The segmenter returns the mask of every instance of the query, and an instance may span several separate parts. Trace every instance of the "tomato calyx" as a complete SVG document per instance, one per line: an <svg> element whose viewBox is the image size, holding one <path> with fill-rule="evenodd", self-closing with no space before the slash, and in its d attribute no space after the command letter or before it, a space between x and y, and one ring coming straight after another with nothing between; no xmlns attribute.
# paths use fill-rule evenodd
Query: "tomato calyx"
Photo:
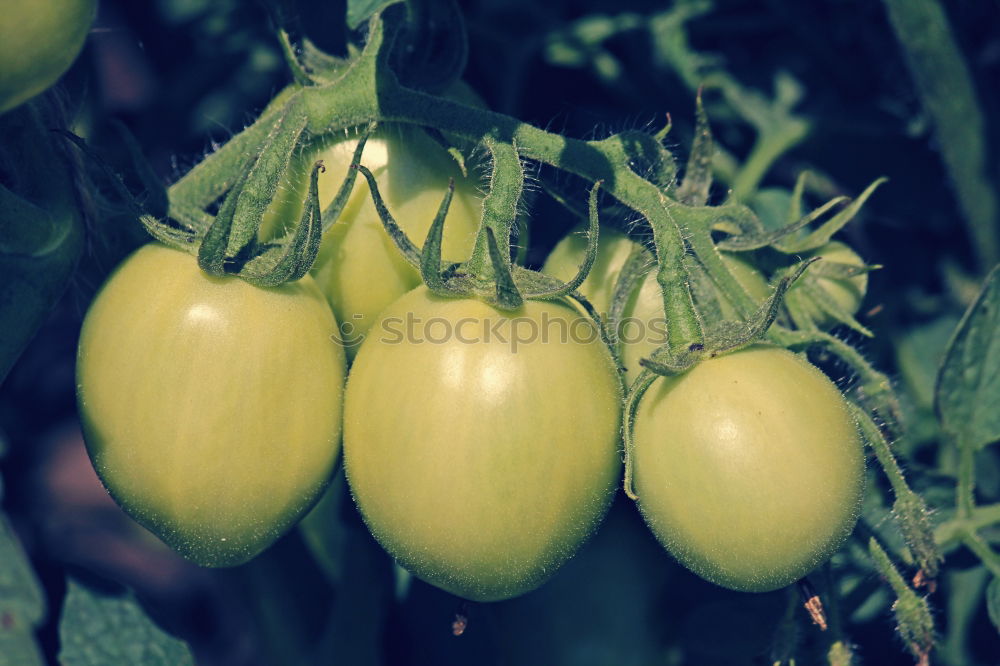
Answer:
<svg viewBox="0 0 1000 666"><path fill-rule="evenodd" d="M790 316L798 328L806 330L817 330L843 324L867 337L874 337L873 333L853 316L859 308L867 287L867 273L882 268L878 264L868 265L848 246L837 241L831 241L813 252L812 256L822 259L788 295L786 305Z"/></svg>
<svg viewBox="0 0 1000 666"><path fill-rule="evenodd" d="M509 238L516 217L517 203L506 208L497 203L497 198L518 201L524 177L515 148L498 160L509 166L517 165L503 176L504 167L498 165L494 172L493 187L484 202L484 211L477 243L470 258L464 262L447 261L441 256L444 225L454 191L454 183L452 179L430 227L422 248L418 247L401 228L385 204L374 175L369 169L359 164L351 165L367 179L375 207L385 229L401 254L419 272L424 283L436 295L453 298L477 298L504 311L516 310L527 300L554 300L572 297L600 324L599 315L586 298L577 291L588 275L597 257L599 226L597 195L602 182L596 182L589 195L588 248L575 277L566 282L512 263L509 250L502 248L498 238Z"/></svg>
<svg viewBox="0 0 1000 666"><path fill-rule="evenodd" d="M294 156L307 145L307 117L295 104L289 104L282 111L264 145L248 162L222 200L216 215L196 225L180 228L148 215L141 219L151 235L167 245L196 255L201 269L210 275L219 276L234 274L256 286L271 287L300 279L307 274L316 259L323 234L339 216L346 204L356 178L356 171L349 171L336 196L324 211L319 208L318 174L326 169L321 160L313 164L300 218L294 228L282 237L262 243L259 238L261 224L283 176L291 169ZM354 162L359 161L367 139L376 127L373 122L361 136L353 156Z"/></svg>

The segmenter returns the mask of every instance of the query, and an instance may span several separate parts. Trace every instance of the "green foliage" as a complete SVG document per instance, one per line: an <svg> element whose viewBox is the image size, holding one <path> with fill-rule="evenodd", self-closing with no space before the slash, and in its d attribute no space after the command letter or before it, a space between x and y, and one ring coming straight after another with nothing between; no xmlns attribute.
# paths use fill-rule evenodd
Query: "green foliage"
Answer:
<svg viewBox="0 0 1000 666"><path fill-rule="evenodd" d="M1000 244L997 228L999 211L997 191L988 174L986 149L988 142L980 107L969 70L948 20L944 5L938 0L883 0L891 23L900 42L923 103L934 124L944 162L958 197L981 270L987 270L1000 259Z"/></svg>
<svg viewBox="0 0 1000 666"><path fill-rule="evenodd" d="M34 629L41 623L45 616L44 594L24 553L4 514L0 512L0 666L31 666L44 664L34 636Z"/></svg>
<svg viewBox="0 0 1000 666"><path fill-rule="evenodd" d="M70 578L60 624L61 648L59 658L63 666L103 666L109 664L132 664L136 666L193 666L195 660L186 644L164 632L150 620L132 595L114 596L96 591Z"/></svg>
<svg viewBox="0 0 1000 666"><path fill-rule="evenodd" d="M986 589L986 600L987 608L990 619L1000 633L1000 579L996 578L992 578Z"/></svg>
<svg viewBox="0 0 1000 666"><path fill-rule="evenodd" d="M944 429L962 447L982 448L1000 438L1000 411L996 407L1000 402L1000 268L995 268L987 278L980 293L963 318L954 334L939 375L936 394L936 405Z"/></svg>

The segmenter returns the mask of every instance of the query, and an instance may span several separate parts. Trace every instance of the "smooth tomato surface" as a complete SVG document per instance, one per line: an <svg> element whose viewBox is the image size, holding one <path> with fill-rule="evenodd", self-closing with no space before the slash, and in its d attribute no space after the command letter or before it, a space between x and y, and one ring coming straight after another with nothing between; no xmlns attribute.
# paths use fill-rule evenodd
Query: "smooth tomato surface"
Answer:
<svg viewBox="0 0 1000 666"><path fill-rule="evenodd" d="M345 360L343 349L333 340L337 324L321 292L309 277L276 289L260 289L236 278L214 278L201 272L192 256L158 245L146 245L124 262L108 281L87 313L81 336L77 367L78 397L88 449L96 471L113 497L129 514L186 557L207 566L235 565L251 558L273 542L308 509L328 481L339 451Z"/></svg>
<svg viewBox="0 0 1000 666"><path fill-rule="evenodd" d="M348 482L367 525L384 548L414 574L450 592L476 601L511 598L538 586L568 559L604 516L620 474L619 436L621 389L615 366L593 323L563 303L528 301L520 310L505 314L476 299L440 299L421 286L407 294L384 311L352 366L345 399L344 452ZM539 327L536 338L512 346L512 331L527 339L532 322ZM577 340L559 337L560 323L578 327ZM548 342L542 340L540 327L545 320L551 324ZM415 323L410 334L398 334L409 316Z"/></svg>
<svg viewBox="0 0 1000 666"><path fill-rule="evenodd" d="M0 112L13 108L42 92L54 84L71 65L79 53L95 17L96 0L31 0L31 2L5 2L0 20Z"/></svg>
<svg viewBox="0 0 1000 666"><path fill-rule="evenodd" d="M863 486L864 456L857 429L836 386L814 366L792 353L778 348L756 347L702 362L680 376L657 379L640 402L634 426L634 486L643 516L660 541L682 564L708 580L736 590L765 591L785 586L804 576L833 553L851 532L858 516Z"/></svg>
<svg viewBox="0 0 1000 666"><path fill-rule="evenodd" d="M388 125L366 141L361 163L372 171L388 209L400 226L418 247L422 245L447 189L450 177L455 179L456 187L444 228L442 254L448 260L464 261L471 253L481 217L481 195L473 181L463 176L454 161L443 148L419 129ZM352 359L361 341L383 308L421 283L418 272L405 261L386 231L377 213L366 180L359 174L347 204L334 226L325 235L312 273L328 299L341 326L348 355ZM357 143L357 136L335 142L307 158L296 172L301 176L296 184L282 188L282 198L272 208L275 218L287 220L297 219L305 189L304 175L315 160L322 159L326 168L319 179L319 197L322 210L334 199L348 171ZM264 226L274 226L273 218Z"/></svg>

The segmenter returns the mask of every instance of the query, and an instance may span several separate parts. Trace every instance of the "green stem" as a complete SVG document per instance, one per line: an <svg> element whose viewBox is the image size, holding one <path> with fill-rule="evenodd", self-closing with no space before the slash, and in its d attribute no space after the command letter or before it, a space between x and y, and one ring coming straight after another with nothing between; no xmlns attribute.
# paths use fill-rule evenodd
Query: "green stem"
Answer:
<svg viewBox="0 0 1000 666"><path fill-rule="evenodd" d="M959 445L959 456L958 479L956 489L956 505L959 517L966 520L971 518L975 509L974 489L975 481L975 450L969 446Z"/></svg>
<svg viewBox="0 0 1000 666"><path fill-rule="evenodd" d="M524 181L524 174L516 146L497 141L492 137L486 137L485 142L492 156L493 164L489 192L483 201L483 216L471 257L466 266L466 270L471 274L481 278L488 278L494 273L490 258L487 229L491 229L495 238L505 247L509 241L514 223L516 219Z"/></svg>
<svg viewBox="0 0 1000 666"><path fill-rule="evenodd" d="M871 447L893 490L894 494L897 498L912 492L909 488L902 471L891 450L887 441L875 424L864 410L850 402L850 408L864 435L865 439Z"/></svg>
<svg viewBox="0 0 1000 666"><path fill-rule="evenodd" d="M800 120L794 122L790 121L782 125L780 130L769 133L760 133L747 159L737 173L732 185L733 196L739 200L744 201L755 192L763 178L777 159L801 141L808 132L808 125Z"/></svg>
<svg viewBox="0 0 1000 666"><path fill-rule="evenodd" d="M989 569L994 576L1000 577L1000 555L997 554L982 537L972 530L964 530L961 536L962 543L977 556L986 568Z"/></svg>
<svg viewBox="0 0 1000 666"><path fill-rule="evenodd" d="M985 527L1000 523L1000 503L981 506L976 506L968 518L962 518L957 515L949 520L942 523L935 529L934 537L937 544L943 548L960 541L964 532L968 530L975 532Z"/></svg>
<svg viewBox="0 0 1000 666"><path fill-rule="evenodd" d="M975 507L972 514L967 522L971 529L977 530L984 527L1000 522L1000 503L980 506Z"/></svg>
<svg viewBox="0 0 1000 666"><path fill-rule="evenodd" d="M682 219L681 229L699 260L722 295L743 319L749 318L757 309L757 305L724 264L722 258L711 237L711 217L718 215L718 211L711 208L700 209L687 209L692 215ZM702 219L692 219L690 224L685 221L696 215Z"/></svg>
<svg viewBox="0 0 1000 666"><path fill-rule="evenodd" d="M690 287L691 280L684 263L685 246L680 229L673 219L662 211L656 211L655 215L649 215L648 219L652 227L657 256L657 269L656 278L663 296L664 312L668 323L667 334L668 348L675 357L690 350L691 346L704 343L704 335L701 321L694 304L693 296Z"/></svg>

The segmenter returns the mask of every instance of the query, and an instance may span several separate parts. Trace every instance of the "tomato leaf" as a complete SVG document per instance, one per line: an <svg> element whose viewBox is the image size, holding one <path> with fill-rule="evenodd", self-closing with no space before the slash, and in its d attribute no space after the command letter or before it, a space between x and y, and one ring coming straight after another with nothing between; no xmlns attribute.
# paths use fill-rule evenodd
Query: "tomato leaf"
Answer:
<svg viewBox="0 0 1000 666"><path fill-rule="evenodd" d="M0 513L0 666L31 666L44 663L34 639L33 629L45 616L45 607L43 593L26 557L4 516Z"/></svg>
<svg viewBox="0 0 1000 666"><path fill-rule="evenodd" d="M959 445L980 448L1000 439L1000 410L995 409L1000 399L1000 267L996 267L988 276L981 291L960 322L951 341L938 377L936 392L936 409L945 430L958 439Z"/></svg>
<svg viewBox="0 0 1000 666"><path fill-rule="evenodd" d="M994 577L986 588L986 603L989 616L995 627L1000 633L1000 579Z"/></svg>
<svg viewBox="0 0 1000 666"><path fill-rule="evenodd" d="M104 595L69 578L66 598L59 629L61 645L59 661L63 666L97 666L107 664L130 664L134 666L194 666L194 659L187 645L158 628L140 607L131 594L120 596Z"/></svg>

